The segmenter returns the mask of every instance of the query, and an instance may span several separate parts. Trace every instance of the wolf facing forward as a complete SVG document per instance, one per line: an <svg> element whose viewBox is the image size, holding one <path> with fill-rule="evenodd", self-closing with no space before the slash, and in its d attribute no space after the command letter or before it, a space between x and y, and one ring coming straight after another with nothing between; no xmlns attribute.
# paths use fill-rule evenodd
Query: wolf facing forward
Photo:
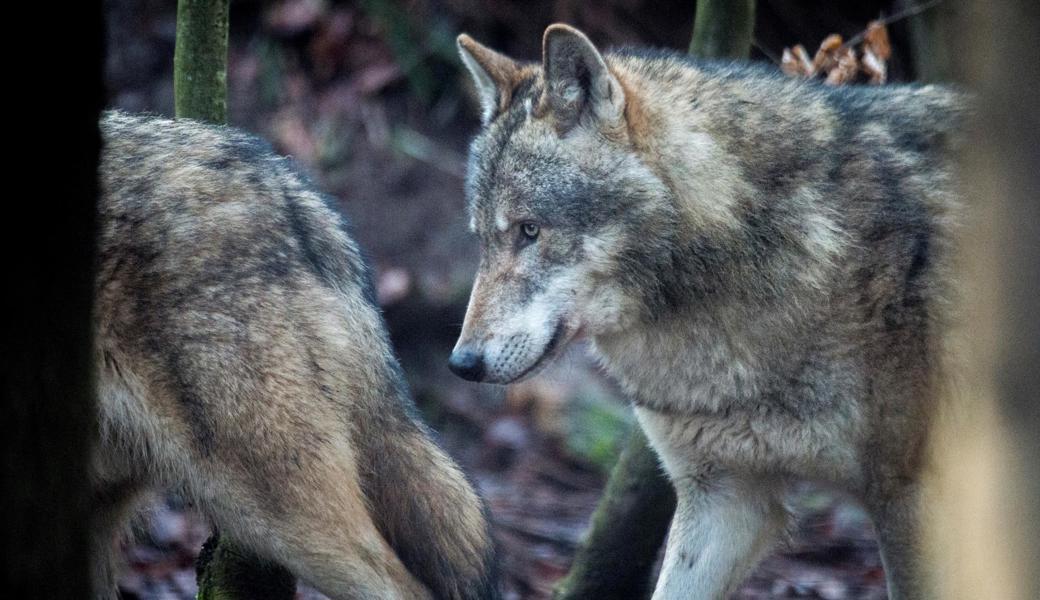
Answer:
<svg viewBox="0 0 1040 600"><path fill-rule="evenodd" d="M286 160L276 156L262 143L233 129L109 112L102 120L100 265L96 282L96 343L101 437L93 476L99 513L96 529L99 596L114 592L111 570L103 555L111 552L113 535L142 492L151 487L179 488L207 514L228 538L289 569L325 593L337 599L486 598L494 595L489 569L492 549L482 503L455 464L436 446L418 419L372 295L367 268L340 218Z"/></svg>
<svg viewBox="0 0 1040 600"><path fill-rule="evenodd" d="M544 33L542 65L519 63L460 35L460 55L472 75L483 109L483 128L472 142L467 191L472 226L483 252L460 337L449 361L454 372L467 379L505 384L532 373L579 335L589 338L594 355L632 398L637 417L676 488L678 503L654 599L726 598L789 525L782 496L792 480L817 480L849 491L862 500L876 524L892 599L923 598L919 512L925 444L936 403L946 270L955 205L951 168L952 139L962 111L957 95L937 87L830 88L735 64L700 63L678 54L655 51L600 52L577 29L555 24Z"/></svg>

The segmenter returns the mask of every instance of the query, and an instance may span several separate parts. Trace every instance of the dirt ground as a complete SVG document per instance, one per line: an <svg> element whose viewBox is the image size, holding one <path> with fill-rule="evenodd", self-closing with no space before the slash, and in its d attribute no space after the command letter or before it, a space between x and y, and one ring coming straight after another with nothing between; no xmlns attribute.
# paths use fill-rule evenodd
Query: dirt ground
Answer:
<svg viewBox="0 0 1040 600"><path fill-rule="evenodd" d="M448 373L445 362L460 324L477 253L464 225L463 175L467 140L476 126L476 112L453 58L454 35L464 27L511 51L534 59L541 28L556 18L580 22L615 44L643 42L681 47L688 34L691 2L671 3L681 12L643 10L639 0L602 3L599 8L574 8L578 3L539 2L529 15L518 2L499 2L482 11L467 2L354 2L290 1L233 3L229 79L229 122L270 140L280 152L293 156L325 191L338 198L376 270L378 296L420 408L448 451L463 465L487 499L501 551L502 586L506 599L548 598L554 582L565 574L632 419L617 389L575 348L541 377L511 390L462 382ZM840 495L806 486L793 494L792 509L801 517L790 541L768 558L735 597L739 598L884 599L884 578L871 528L862 511ZM110 108L172 114L173 2L108 0L108 79ZM205 520L176 497L157 498L141 521L137 538L124 546L128 565L120 585L127 598L192 598L195 592L193 560L210 530ZM321 597L302 586L300 598Z"/></svg>

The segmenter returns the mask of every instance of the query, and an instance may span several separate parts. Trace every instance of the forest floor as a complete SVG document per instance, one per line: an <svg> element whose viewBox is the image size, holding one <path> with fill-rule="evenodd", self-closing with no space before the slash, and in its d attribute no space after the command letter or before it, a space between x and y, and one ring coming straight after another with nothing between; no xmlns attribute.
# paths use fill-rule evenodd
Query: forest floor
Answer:
<svg viewBox="0 0 1040 600"><path fill-rule="evenodd" d="M565 574L633 419L622 396L576 347L538 379L507 389L466 383L451 376L445 363L460 325L478 254L465 227L463 177L467 140L476 127L475 112L453 55L455 32L463 26L493 33L505 44L505 30L514 33L507 50L532 57L537 51L540 24L511 2L492 3L486 14L435 13L427 16L420 42L409 46L409 30L401 14L375 1L366 12L349 2L233 2L229 78L229 121L270 141L278 151L296 159L320 187L338 199L374 266L379 300L419 407L447 450L461 463L487 500L500 555L503 593L507 599L548 599L554 582ZM830 491L805 486L792 492L791 509L799 518L789 541L761 563L735 598L884 599L884 575L869 520L853 502ZM173 2L108 0L109 107L172 115ZM210 530L205 520L177 497L157 498L145 513L134 540L125 544L126 570L120 581L125 598L184 599L195 597L194 559ZM599 36L622 42L644 41L678 46L689 31L666 27L675 18L608 18L590 7L581 19L601 19ZM640 16L655 14L636 0L588 5L622 5ZM304 586L300 598L321 598ZM664 32L652 40L639 33L652 30ZM419 10L443 3L411 2Z"/></svg>

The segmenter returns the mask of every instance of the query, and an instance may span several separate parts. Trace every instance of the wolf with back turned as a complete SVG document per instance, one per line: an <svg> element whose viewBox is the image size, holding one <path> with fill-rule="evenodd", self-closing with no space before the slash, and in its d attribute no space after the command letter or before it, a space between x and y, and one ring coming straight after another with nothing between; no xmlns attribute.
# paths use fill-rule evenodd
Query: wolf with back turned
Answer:
<svg viewBox="0 0 1040 600"><path fill-rule="evenodd" d="M146 488L177 488L213 519L225 537L282 566L336 599L484 598L493 596L490 540L482 503L455 464L431 440L428 430L418 421L372 294L366 267L339 216L289 164L258 141L233 129L109 112L102 121L100 262L96 285L96 347L101 438L94 473L99 596L115 591L108 560L115 531Z"/></svg>
<svg viewBox="0 0 1040 600"><path fill-rule="evenodd" d="M597 359L631 396L637 417L677 490L678 503L654 599L726 598L789 526L783 495L793 480L823 481L860 497L876 525L892 599L925 598L919 521L926 445L941 377L942 312L956 204L951 166L955 131L963 113L959 95L938 87L832 88L741 65L701 63L679 54L653 51L600 52L577 29L555 24L544 33L542 64L519 63L460 35L459 48L483 106L483 128L472 143L467 188L472 229L479 238L482 256L461 334L449 362L457 375L477 381L508 383L536 371L575 337L586 336Z"/></svg>

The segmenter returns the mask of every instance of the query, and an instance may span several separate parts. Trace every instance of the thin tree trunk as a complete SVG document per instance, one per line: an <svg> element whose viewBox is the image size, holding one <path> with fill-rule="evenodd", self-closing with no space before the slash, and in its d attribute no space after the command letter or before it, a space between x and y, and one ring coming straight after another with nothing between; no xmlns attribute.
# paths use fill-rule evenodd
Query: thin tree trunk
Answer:
<svg viewBox="0 0 1040 600"><path fill-rule="evenodd" d="M662 471L655 454L642 431L636 428L630 436L626 448L612 472L604 493L592 517L589 533L576 555L570 571L554 590L554 600L577 600L585 598L628 600L645 597L652 588L651 575L662 543L666 536L676 502L674 489ZM749 56L752 42L755 6L754 0L698 0L690 52L700 57L745 59Z"/></svg>
<svg viewBox="0 0 1040 600"><path fill-rule="evenodd" d="M5 525L0 550L4 591L15 598L81 599L91 597L89 460L96 431L92 321L96 245L97 173L100 145L98 117L104 99L101 80L103 29L101 3L85 2L60 7L64 13L57 19L35 4L10 6L9 23L46 23L48 34L76 49L62 56L61 70L46 69L20 56L11 61L9 101L13 102L11 127L29 129L29 135L10 134L16 144L8 155L9 169L29 193L13 193L5 210L4 295L3 358L0 362L0 468L4 490L1 510ZM57 98L72 85L77 94L59 110L43 109L43 98ZM39 170L45 177L24 176L26 172Z"/></svg>
<svg viewBox="0 0 1040 600"><path fill-rule="evenodd" d="M226 123L226 85L229 9L229 0L178 0L174 75L175 109L177 118L188 118L220 124ZM291 573L282 567L264 560L233 544L215 532L206 543L197 563L198 600L248 600L260 598L267 600L291 600L295 593L295 580Z"/></svg>
<svg viewBox="0 0 1040 600"><path fill-rule="evenodd" d="M938 30L953 56L953 72L974 95L974 115L961 176L965 191L967 215L957 274L962 285L957 382L950 389L946 404L951 411L936 439L938 486L928 530L936 566L933 577L938 597L953 600L988 598L1019 600L1040 598L1040 476L1040 412L1038 368L1040 361L1040 177L1040 117L1033 92L1040 84L1040 5L1034 0L976 0L959 4L947 30Z"/></svg>
<svg viewBox="0 0 1040 600"><path fill-rule="evenodd" d="M752 45L755 16L755 0L697 0L694 28L689 50L692 55L708 58L748 59Z"/></svg>
<svg viewBox="0 0 1040 600"><path fill-rule="evenodd" d="M226 89L229 0L178 0L177 23L174 62L174 82L175 110L177 116L218 123L226 123Z"/></svg>

